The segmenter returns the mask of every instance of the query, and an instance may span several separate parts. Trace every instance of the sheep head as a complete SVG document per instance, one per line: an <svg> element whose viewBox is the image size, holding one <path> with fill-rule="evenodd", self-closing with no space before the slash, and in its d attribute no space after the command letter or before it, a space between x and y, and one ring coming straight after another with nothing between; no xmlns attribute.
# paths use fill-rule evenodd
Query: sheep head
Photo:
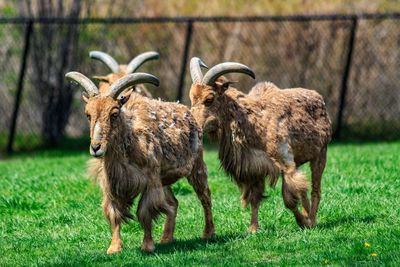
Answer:
<svg viewBox="0 0 400 267"><path fill-rule="evenodd" d="M193 83L190 90L190 98L192 107L191 109L192 113L200 127L202 127L205 133L212 137L216 137L220 128L221 120L217 114L219 109L224 108L221 102L220 103L221 98L232 82L225 79L222 75L229 73L243 73L255 78L254 72L249 68L243 64L232 62L227 62L219 64L213 67L203 76L201 69L201 67L207 67L199 58L195 57L191 59L190 66L190 72Z"/></svg>
<svg viewBox="0 0 400 267"><path fill-rule="evenodd" d="M89 56L93 59L95 59L100 61L106 65L110 70L112 73L116 73L129 74L134 72L147 61L152 60L159 59L159 53L152 51L142 53L132 59L128 64L129 65L119 65L115 59L110 55L106 53L99 51L90 51Z"/></svg>
<svg viewBox="0 0 400 267"><path fill-rule="evenodd" d="M70 72L66 74L66 78L79 84L83 90L82 98L86 104L85 108L85 112L89 122L91 143L90 146L90 154L95 157L101 157L105 155L108 143L113 133L113 129L116 129L123 119L121 116L121 108L127 101L132 93L133 90L125 90L139 83L150 83L157 86L159 85L159 81L155 76L144 73L140 73L128 74L112 83L106 92L101 92L91 80L79 72Z"/></svg>
<svg viewBox="0 0 400 267"><path fill-rule="evenodd" d="M110 74L103 76L93 76L92 78L98 81L99 81L99 86L98 86L100 94L105 93L109 90L111 84L112 84L119 79L125 76L127 74L121 73L110 73Z"/></svg>
<svg viewBox="0 0 400 267"><path fill-rule="evenodd" d="M118 64L116 60L110 55L106 53L99 51L92 51L88 54L92 59L99 60L104 64L110 69L111 73L105 76L94 76L93 78L99 81L99 87L100 93L106 92L109 88L112 83L126 75L134 72L147 61L152 60L159 59L159 53L152 51L142 53L133 58L127 65ZM142 84L135 87L135 91L140 94L151 98L151 95Z"/></svg>

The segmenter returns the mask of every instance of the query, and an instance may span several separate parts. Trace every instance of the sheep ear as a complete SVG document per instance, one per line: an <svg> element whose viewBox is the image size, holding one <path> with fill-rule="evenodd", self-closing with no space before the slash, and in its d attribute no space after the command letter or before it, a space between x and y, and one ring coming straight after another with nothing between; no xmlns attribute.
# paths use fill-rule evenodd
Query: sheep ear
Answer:
<svg viewBox="0 0 400 267"><path fill-rule="evenodd" d="M82 98L85 103L88 103L89 99L85 94L82 94Z"/></svg>
<svg viewBox="0 0 400 267"><path fill-rule="evenodd" d="M109 83L109 77L107 76L92 76L93 79L103 82L105 82Z"/></svg>
<svg viewBox="0 0 400 267"><path fill-rule="evenodd" d="M131 95L134 90L134 88L130 88L132 89L127 90L119 95L118 97L118 101L121 106L125 104L129 99Z"/></svg>
<svg viewBox="0 0 400 267"><path fill-rule="evenodd" d="M218 89L219 89L219 92L223 93L228 89L231 84L237 83L237 81L224 81L222 82L218 81L214 83L216 84Z"/></svg>

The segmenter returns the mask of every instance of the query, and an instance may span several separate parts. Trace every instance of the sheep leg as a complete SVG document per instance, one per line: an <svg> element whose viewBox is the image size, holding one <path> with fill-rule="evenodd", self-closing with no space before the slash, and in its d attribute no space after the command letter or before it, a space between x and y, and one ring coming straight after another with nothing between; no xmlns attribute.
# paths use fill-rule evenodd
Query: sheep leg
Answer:
<svg viewBox="0 0 400 267"><path fill-rule="evenodd" d="M207 169L205 164L202 159L202 154L197 161L191 175L188 178L189 183L191 184L195 191L200 201L204 211L205 227L203 233L202 238L206 239L210 238L214 235L215 231L212 214L212 209L211 194L210 190L208 186L207 175Z"/></svg>
<svg viewBox="0 0 400 267"><path fill-rule="evenodd" d="M112 234L112 240L110 245L108 249L107 250L107 254L111 254L119 252L122 250L122 242L121 238L120 233L121 218L118 215L119 213L116 208L116 205L111 202L107 197L103 201L103 210L105 215L111 226Z"/></svg>
<svg viewBox="0 0 400 267"><path fill-rule="evenodd" d="M113 224L112 222L111 226L112 232L112 240L110 245L107 251L107 254L111 254L119 252L122 250L122 241L120 235L120 225L122 224Z"/></svg>
<svg viewBox="0 0 400 267"><path fill-rule="evenodd" d="M255 203L251 203L251 220L250 225L248 228L248 232L251 233L255 233L258 231L259 227L258 218L258 214L260 203L256 204Z"/></svg>
<svg viewBox="0 0 400 267"><path fill-rule="evenodd" d="M247 232L254 233L259 229L258 215L261 202L264 197L263 192L264 194L265 186L265 182L264 178L262 178L252 185L249 190L248 199L247 201L250 203L251 207L251 220L250 225Z"/></svg>
<svg viewBox="0 0 400 267"><path fill-rule="evenodd" d="M307 192L303 192L305 191L301 192L301 200L303 208L302 212L304 216L308 218L310 213L310 200L308 199Z"/></svg>
<svg viewBox="0 0 400 267"><path fill-rule="evenodd" d="M178 206L178 200L176 199L170 186L164 186L164 191L167 203L172 207L172 213L168 215L167 216L165 224L164 223L163 234L160 243L163 244L168 243L173 241L173 236L175 228L176 218Z"/></svg>
<svg viewBox="0 0 400 267"><path fill-rule="evenodd" d="M312 182L311 203L310 218L312 226L316 226L316 217L320 201L321 195L321 182L322 176L326 163L327 154L327 150L325 146L321 151L320 155L314 160L310 162L310 164L312 175Z"/></svg>
<svg viewBox="0 0 400 267"><path fill-rule="evenodd" d="M153 220L157 218L160 213L164 213L168 216L166 217L173 216L173 212L171 208L166 201L163 189L161 185L153 185L143 193L139 202L137 212L137 217L139 222L144 230L144 236L143 241L141 246L141 250L145 252L153 252L155 249L154 243L152 235L152 224Z"/></svg>
<svg viewBox="0 0 400 267"><path fill-rule="evenodd" d="M304 175L294 167L290 167L288 170L284 171L283 176L282 189L282 193L285 206L292 211L296 219L297 224L301 227L310 227L310 220L301 213L298 208L299 201L302 195L307 194L307 181Z"/></svg>

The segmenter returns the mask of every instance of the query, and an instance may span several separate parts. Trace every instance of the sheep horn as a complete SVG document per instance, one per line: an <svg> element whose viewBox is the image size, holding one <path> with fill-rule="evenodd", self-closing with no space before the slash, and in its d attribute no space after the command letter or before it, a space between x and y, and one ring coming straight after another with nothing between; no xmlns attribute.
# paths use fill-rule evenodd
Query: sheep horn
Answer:
<svg viewBox="0 0 400 267"><path fill-rule="evenodd" d="M88 95L89 97L93 97L99 94L99 91L95 84L87 77L84 75L78 72L68 72L65 76L67 79L75 82L79 84Z"/></svg>
<svg viewBox="0 0 400 267"><path fill-rule="evenodd" d="M203 78L203 73L202 75L201 67L208 68L206 64L199 58L197 57L193 57L190 62L190 72L191 78L193 83L201 83Z"/></svg>
<svg viewBox="0 0 400 267"><path fill-rule="evenodd" d="M159 53L158 53L154 51L148 51L150 52L145 52L140 54L131 60L127 67L126 72L126 74L132 73L136 71L139 67L147 61L152 60L159 59L160 57Z"/></svg>
<svg viewBox="0 0 400 267"><path fill-rule="evenodd" d="M120 70L119 65L115 59L113 57L106 53L99 51L91 51L89 54L89 55L92 59L96 59L102 62L114 73L118 73Z"/></svg>
<svg viewBox="0 0 400 267"><path fill-rule="evenodd" d="M248 67L242 64L234 62L224 62L226 63L221 63L211 68L205 75L202 81L202 83L206 84L207 85L213 85L216 80L219 77L225 74L230 73L243 73L248 75L255 79L255 75L253 71Z"/></svg>
<svg viewBox="0 0 400 267"><path fill-rule="evenodd" d="M117 99L117 98L121 92L128 88L137 84L148 83L152 84L156 86L159 86L159 79L156 77L150 74L144 73L132 73L134 74L129 74L119 79L113 83L110 87L108 95L115 99Z"/></svg>

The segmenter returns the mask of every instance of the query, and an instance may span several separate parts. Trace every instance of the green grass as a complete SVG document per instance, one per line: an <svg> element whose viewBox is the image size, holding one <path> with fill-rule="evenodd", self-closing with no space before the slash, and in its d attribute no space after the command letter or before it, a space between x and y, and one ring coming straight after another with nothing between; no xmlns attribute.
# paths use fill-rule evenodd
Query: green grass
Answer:
<svg viewBox="0 0 400 267"><path fill-rule="evenodd" d="M157 245L156 253L148 255L140 252L140 244L143 232L135 220L122 228L123 252L117 255L105 255L110 239L110 231L100 209L101 193L99 187L85 177L85 161L90 157L85 149L81 152L43 151L33 154L18 154L15 158L0 161L0 265L65 265L80 266L85 265L186 266L210 265L215 266L238 265L346 265L399 265L400 261L400 178L398 174L400 159L400 142L371 144L335 144L330 146L328 163L323 180L323 189L318 227L301 231L296 225L292 214L284 208L279 188L266 190L269 197L262 205L260 216L261 230L255 234L246 234L250 211L240 208L238 189L219 168L216 150L207 149L206 156L210 176L209 183L212 191L213 207L217 236L211 241L199 240L204 225L201 207L187 181L182 180L173 186L180 204L175 235L176 242L169 245ZM160 239L163 217L155 224L155 239Z"/></svg>

